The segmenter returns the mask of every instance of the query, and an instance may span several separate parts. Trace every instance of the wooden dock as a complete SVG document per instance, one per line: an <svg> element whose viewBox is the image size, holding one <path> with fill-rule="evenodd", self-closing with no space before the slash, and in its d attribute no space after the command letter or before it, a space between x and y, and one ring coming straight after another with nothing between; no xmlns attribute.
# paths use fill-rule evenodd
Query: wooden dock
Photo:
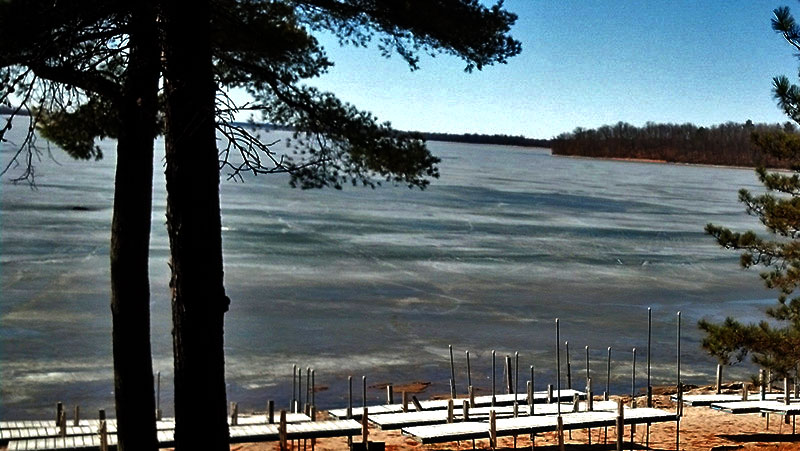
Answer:
<svg viewBox="0 0 800 451"><path fill-rule="evenodd" d="M430 425L448 423L448 412L443 410L418 411L378 414L370 416L369 421L384 430L392 430L415 426ZM495 411L497 418L509 418L514 416L513 406L502 406L497 408L487 407L470 408L468 412L470 420L479 421L487 420L491 410ZM544 404L534 406L534 415L556 415L559 407L555 404ZM617 408L617 403L612 401L598 401L594 403L594 410L612 411ZM464 422L463 408L458 407L454 409L454 422ZM564 413L573 412L573 403L561 403L561 411ZM518 416L530 416L528 405L518 407ZM581 402L578 407L579 411L586 411L586 402Z"/></svg>
<svg viewBox="0 0 800 451"><path fill-rule="evenodd" d="M469 421L465 422L426 426L419 426L403 428L402 433L415 439L423 444L431 444L473 439L489 439L490 425L486 422ZM556 431L558 427L558 417L554 415L537 415L500 419L496 420L496 436L505 436L520 435ZM615 426L618 413L609 411L593 411L562 414L563 426L565 430ZM674 413L652 408L625 408L624 415L624 424L638 424L676 421L678 416Z"/></svg>
<svg viewBox="0 0 800 451"><path fill-rule="evenodd" d="M40 439L62 437L61 429L55 425L54 421L42 421L16 421L0 422L0 441L27 439ZM100 427L100 420L80 420L79 426L73 426L71 421L65 428L65 436L83 436L96 434ZM240 415L237 419L238 425L258 425L267 424L267 415ZM175 420L170 418L156 422L157 431L173 431L175 427ZM307 415L298 413L287 413L287 423L311 422L311 418ZM107 434L117 434L117 421L109 418L106 422Z"/></svg>
<svg viewBox="0 0 800 451"><path fill-rule="evenodd" d="M719 403L711 404L711 408L717 410L735 414L759 413L763 412L768 413L777 413L783 415L795 415L800 414L800 403L795 399L795 403L786 405L783 401L769 400L762 401L758 400L748 401L742 401L727 403Z"/></svg>
<svg viewBox="0 0 800 451"><path fill-rule="evenodd" d="M494 407L503 406L509 406L513 405L515 399L520 406L527 405L527 394L522 393L518 394L511 394L495 395ZM385 404L383 405L375 405L367 407L369 416L381 414L396 413L404 411L402 404ZM423 411L434 410L446 410L450 399L439 399L437 400L419 401ZM572 389L562 389L559 396L556 390L553 395L553 401L559 400L563 402L572 400L576 393L580 399L585 399L586 394ZM475 405L471 407L488 407L492 406L492 395L475 396ZM548 399L548 393L544 391L533 393L533 402L536 404L546 403ZM339 419L347 418L347 408L343 409L334 409L327 412L331 417ZM352 418L357 419L361 418L363 407L354 405L352 413ZM408 411L415 411L413 404L408 404ZM468 398L457 398L455 401L457 404Z"/></svg>
<svg viewBox="0 0 800 451"><path fill-rule="evenodd" d="M361 424L354 420L336 420L334 421L306 421L287 424L286 429L286 436L288 440L298 440L316 438L338 437L359 435L361 431ZM61 437L55 437L20 439L12 439L8 444L8 450L26 450L47 451L68 449L73 450L97 450L100 445L100 438L95 429L90 434ZM270 441L278 441L280 437L279 424L251 424L230 426L230 443L240 443ZM159 448L174 447L174 430L158 431ZM117 442L117 435L108 433L108 446L115 446Z"/></svg>
<svg viewBox="0 0 800 451"><path fill-rule="evenodd" d="M742 402L742 394L701 394L699 395L683 395L683 403L690 406L710 406L714 404L736 402ZM766 394L766 400L779 400L783 398L783 394L779 393L770 393ZM758 393L752 393L748 395L755 400L760 397ZM674 402L677 402L677 395L672 395L670 399ZM796 398L794 401L798 401Z"/></svg>

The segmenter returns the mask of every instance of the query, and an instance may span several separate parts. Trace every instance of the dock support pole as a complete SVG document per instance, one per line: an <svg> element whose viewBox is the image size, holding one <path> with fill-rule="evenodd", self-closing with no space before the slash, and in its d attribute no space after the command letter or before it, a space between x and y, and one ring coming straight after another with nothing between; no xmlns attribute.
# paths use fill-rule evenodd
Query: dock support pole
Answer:
<svg viewBox="0 0 800 451"><path fill-rule="evenodd" d="M366 375L362 376L362 407L366 409L367 405L367 390Z"/></svg>
<svg viewBox="0 0 800 451"><path fill-rule="evenodd" d="M302 399L302 378L303 380L302 372L302 368L297 368L298 376L298 388L297 386L298 396L297 403L295 407L295 413L301 413L303 404Z"/></svg>
<svg viewBox="0 0 800 451"><path fill-rule="evenodd" d="M631 445L631 450L635 449L634 448L635 440L635 435L636 425L635 423L631 423L630 427Z"/></svg>
<svg viewBox="0 0 800 451"><path fill-rule="evenodd" d="M557 417L557 436L559 451L565 451L563 421L563 417L559 414Z"/></svg>
<svg viewBox="0 0 800 451"><path fill-rule="evenodd" d="M514 394L513 387L513 380L512 382L513 377L512 370L513 372L511 356L506 354L505 358L506 388L506 394Z"/></svg>
<svg viewBox="0 0 800 451"><path fill-rule="evenodd" d="M676 359L677 386L678 410L677 414L680 417L682 414L683 407L682 398L681 370L681 312L678 310L677 315Z"/></svg>
<svg viewBox="0 0 800 451"><path fill-rule="evenodd" d="M157 377L156 400L156 412L155 417L156 421L161 421L162 417L162 410L160 407L160 385L161 373L159 370L157 373Z"/></svg>
<svg viewBox="0 0 800 451"><path fill-rule="evenodd" d="M468 381L467 387L468 387L472 386L471 379L471 370L470 359L469 350L466 350L466 355L467 375L467 383Z"/></svg>
<svg viewBox="0 0 800 451"><path fill-rule="evenodd" d="M468 393L470 404L474 406L475 404L474 389L472 385L471 384L468 388Z"/></svg>
<svg viewBox="0 0 800 451"><path fill-rule="evenodd" d="M569 345L568 341L565 342L566 361L566 365L567 389L572 389L571 366L570 360Z"/></svg>
<svg viewBox="0 0 800 451"><path fill-rule="evenodd" d="M718 363L717 365L716 374L716 394L720 394L721 392L722 378L722 365Z"/></svg>
<svg viewBox="0 0 800 451"><path fill-rule="evenodd" d="M586 374L587 382L590 377L590 367L589 350L589 346L587 345L585 346L586 362Z"/></svg>
<svg viewBox="0 0 800 451"><path fill-rule="evenodd" d="M533 414L533 407L534 401L533 397L536 392L536 383L534 382L533 375L533 365L531 365L531 380L530 399L527 404L530 404L530 408L528 411L532 416Z"/></svg>
<svg viewBox="0 0 800 451"><path fill-rule="evenodd" d="M647 353L647 366L646 403L646 407L651 408L653 407L652 398L651 371L651 347L652 339L651 341L652 333L652 309L648 306L648 330ZM649 423L648 426L649 429Z"/></svg>
<svg viewBox="0 0 800 451"><path fill-rule="evenodd" d="M280 412L279 423L279 435L280 447L281 451L286 451L288 447L287 444L288 440L287 439L287 426L286 411L282 409Z"/></svg>
<svg viewBox="0 0 800 451"><path fill-rule="evenodd" d="M496 425L496 413L493 409L490 412L490 438L489 436L490 444L490 448L495 450L497 446Z"/></svg>
<svg viewBox="0 0 800 451"><path fill-rule="evenodd" d="M621 398L618 401L618 405L616 421L616 451L623 451L624 427L624 411L623 402Z"/></svg>
<svg viewBox="0 0 800 451"><path fill-rule="evenodd" d="M519 370L519 353L515 352L514 376L514 389L513 393L518 395ZM515 395L515 401L518 399Z"/></svg>
<svg viewBox="0 0 800 451"><path fill-rule="evenodd" d="M611 359L612 347L608 347L607 352L607 371L606 390L604 394L604 400L607 401L609 400L610 392L610 385L611 363Z"/></svg>
<svg viewBox="0 0 800 451"><path fill-rule="evenodd" d="M238 403L234 402L230 402L230 424L234 426L238 425Z"/></svg>
<svg viewBox="0 0 800 451"><path fill-rule="evenodd" d="M560 403L561 399L561 383L560 350L560 327L559 320L557 317L555 321L556 327L556 336L557 350L556 354L557 358L557 396L556 394L557 411L559 418L561 415L561 407Z"/></svg>
<svg viewBox="0 0 800 451"><path fill-rule="evenodd" d="M349 386L348 395L348 402L347 415L347 419L351 419L352 418L353 408L353 393L352 380L352 376L348 376L348 388Z"/></svg>
<svg viewBox="0 0 800 451"><path fill-rule="evenodd" d="M275 405L274 400L268 400L267 407L267 423L270 424L274 424L274 416L275 410L274 412Z"/></svg>
<svg viewBox="0 0 800 451"><path fill-rule="evenodd" d="M408 396L406 391L402 391L401 393L402 403L402 411L404 412L408 412Z"/></svg>
<svg viewBox="0 0 800 451"><path fill-rule="evenodd" d="M587 376L586 397L586 411L590 412L593 411L593 399L592 382L592 378ZM591 441L592 435L591 428L587 428L588 445L591 445ZM587 345L587 351L589 350ZM588 352L587 352L587 356L588 356ZM587 372L588 375L588 369Z"/></svg>
<svg viewBox="0 0 800 451"><path fill-rule="evenodd" d="M760 369L759 372L759 388L760 400L764 401L766 398L765 374L765 373L764 369Z"/></svg>
<svg viewBox="0 0 800 451"><path fill-rule="evenodd" d="M304 412L309 415L311 403L311 371L310 367L307 367L306 372L306 394Z"/></svg>
<svg viewBox="0 0 800 451"><path fill-rule="evenodd" d="M108 451L108 441L107 424L104 418L100 423L99 433L100 437L100 451Z"/></svg>
<svg viewBox="0 0 800 451"><path fill-rule="evenodd" d="M368 418L368 408L364 406L362 416L362 442L364 445L364 449L368 449L368 423L369 425Z"/></svg>
<svg viewBox="0 0 800 451"><path fill-rule="evenodd" d="M447 411L447 423L453 423L454 419L454 401L452 398L448 400Z"/></svg>
<svg viewBox="0 0 800 451"><path fill-rule="evenodd" d="M292 394L289 409L291 411L295 411L297 402L296 394L297 386L296 378L297 374L297 366L298 365L294 364L292 370Z"/></svg>
<svg viewBox="0 0 800 451"><path fill-rule="evenodd" d="M632 350L632 374L631 397L631 407L636 407L636 398L635 400L636 392L636 350L635 346Z"/></svg>
<svg viewBox="0 0 800 451"><path fill-rule="evenodd" d="M455 374L454 363L453 350L452 345L449 345L450 364L451 370L451 378L450 383L451 399L454 399L456 396L456 389Z"/></svg>
<svg viewBox="0 0 800 451"><path fill-rule="evenodd" d="M75 406L74 415L73 426L77 427L78 426L80 425L80 407L81 406L77 405Z"/></svg>
<svg viewBox="0 0 800 451"><path fill-rule="evenodd" d="M394 403L393 388L392 384L388 384L386 387L387 399L387 404L391 405Z"/></svg>
<svg viewBox="0 0 800 451"><path fill-rule="evenodd" d="M496 351L492 349L492 393L491 406L494 407L496 402L496 385L495 381L496 375Z"/></svg>
<svg viewBox="0 0 800 451"><path fill-rule="evenodd" d="M527 402L529 409L529 415L533 415L533 398L532 381L527 381Z"/></svg>
<svg viewBox="0 0 800 451"><path fill-rule="evenodd" d="M61 416L58 427L59 429L59 436L63 438L64 437L66 437L66 414L65 410L62 410L61 415Z"/></svg>
<svg viewBox="0 0 800 451"><path fill-rule="evenodd" d="M60 424L61 416L64 408L62 402L57 402L56 409L55 424L57 428Z"/></svg>

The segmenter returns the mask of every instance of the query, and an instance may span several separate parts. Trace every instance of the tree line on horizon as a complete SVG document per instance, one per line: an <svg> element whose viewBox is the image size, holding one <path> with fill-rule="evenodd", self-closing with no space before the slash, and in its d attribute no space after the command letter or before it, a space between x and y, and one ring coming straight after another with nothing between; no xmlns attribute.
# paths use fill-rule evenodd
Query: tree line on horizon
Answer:
<svg viewBox="0 0 800 451"><path fill-rule="evenodd" d="M622 121L614 125L605 125L595 129L577 128L571 132L561 134L553 139L550 146L554 155L581 156L600 158L622 158L656 160L684 163L755 167L789 168L792 164L786 159L763 151L758 143L764 137L776 134L798 135L797 126L791 122L780 124L756 124L749 120L744 123L728 122L708 127L700 126L691 123L677 124L648 122L640 128Z"/></svg>
<svg viewBox="0 0 800 451"><path fill-rule="evenodd" d="M477 144L494 145L503 145L527 147L549 147L552 141L548 139L543 139L529 138L522 135L492 134L466 133L454 133L413 131L408 133L417 134L427 141L434 141ZM291 131L295 131L294 127L287 125L267 123L245 122L233 122L237 125L255 128L265 128L269 130Z"/></svg>
<svg viewBox="0 0 800 451"><path fill-rule="evenodd" d="M438 141L475 144L498 145L504 145L528 147L549 147L552 140L530 138L520 135L492 134L485 134L465 133L461 134L449 133L427 132L419 132L427 141Z"/></svg>

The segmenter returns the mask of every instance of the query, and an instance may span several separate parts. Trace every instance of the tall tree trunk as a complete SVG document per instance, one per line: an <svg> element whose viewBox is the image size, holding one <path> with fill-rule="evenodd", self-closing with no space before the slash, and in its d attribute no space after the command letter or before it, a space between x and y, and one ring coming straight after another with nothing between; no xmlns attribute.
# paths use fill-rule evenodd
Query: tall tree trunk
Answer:
<svg viewBox="0 0 800 451"><path fill-rule="evenodd" d="M223 324L229 301L224 292L219 189L219 170L215 131L215 85L210 44L209 0L190 2L167 1L163 10L165 22L166 94L167 134L166 138L167 222L171 251L174 366L175 380L176 450L230 450L224 373Z"/></svg>
<svg viewBox="0 0 800 451"><path fill-rule="evenodd" d="M153 150L156 126L158 80L160 72L160 50L156 28L156 9L151 1L143 1L135 4L130 23L130 59L119 107L121 124L117 150L117 161L110 252L112 331L116 411L118 423L118 441L120 450L158 450L155 420L155 409L150 338L149 248L152 206Z"/></svg>

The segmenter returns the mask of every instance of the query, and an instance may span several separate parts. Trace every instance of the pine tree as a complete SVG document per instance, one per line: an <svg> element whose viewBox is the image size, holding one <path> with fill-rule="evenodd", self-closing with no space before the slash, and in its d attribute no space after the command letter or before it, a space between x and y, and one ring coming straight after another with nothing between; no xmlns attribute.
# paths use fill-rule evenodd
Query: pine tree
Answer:
<svg viewBox="0 0 800 451"><path fill-rule="evenodd" d="M453 54L465 60L467 72L505 61L521 51L520 43L507 35L517 17L503 9L502 1L486 8L477 0L426 1L359 0L147 2L145 10L154 4L162 16L143 25L151 29L149 44L158 37L163 53L165 124L154 114L145 125L142 117L125 113L125 103L115 102L126 74L136 74L134 32L139 24L130 13L136 2L53 2L8 0L0 4L0 67L4 71L0 103L8 105L11 93L16 91L23 104L32 108L32 124L74 156L81 158L102 157L93 141L100 136L132 137L136 124L147 127L138 136L151 142L138 156L152 161L152 137L163 126L167 136L168 224L171 245L176 397L176 446L181 449L227 449L226 401L224 384L223 319L229 301L223 287L218 187L220 166L236 177L246 173L290 173L292 186L341 188L346 184L372 186L386 182L424 188L437 173L438 158L432 156L419 135L403 133L327 93L302 84L332 66L313 34L332 31L342 44L365 45L379 35L379 50L387 56L395 52L407 61L412 70L419 68L419 52ZM277 157L266 144L230 119L243 108L261 110L265 119L295 127L298 152L294 158ZM149 355L147 315L136 314L126 326L137 330L138 356ZM224 92L234 87L246 88L256 103L237 106ZM150 84L136 99L150 108L157 89ZM142 294L136 302L146 304L146 278L139 278L136 293ZM228 143L217 151L213 142L215 128ZM194 408L198 392L207 400L210 409ZM152 372L138 380L151 386L145 397L152 400ZM23 179L34 175L32 165L23 163ZM35 149L29 146L17 155L24 161ZM140 241L136 256L146 255L147 243ZM24 46L14 44L23 33L30 39ZM31 30L19 26L21 16L29 19ZM197 430L206 434L200 442Z"/></svg>
<svg viewBox="0 0 800 451"><path fill-rule="evenodd" d="M376 118L338 100L335 96L301 84L303 80L320 75L331 65L311 31L325 30L335 33L342 42L365 46L374 34L382 34L381 47L385 54L394 49L414 69L418 68L418 51L441 51L463 57L468 71L503 61L521 51L519 43L506 35L516 17L502 9L502 2L488 9L475 0L428 1L324 0L273 2L203 1L193 3L193 18L182 16L180 9L164 8L166 61L168 224L171 242L176 404L176 449L227 449L227 425L225 421L224 356L222 351L224 314L230 302L223 287L218 185L219 175L210 171L216 161L211 120L213 85L209 82L212 66L222 88L245 88L251 95L266 121L294 126L299 150L296 159L279 159L257 137L225 120L217 122L218 131L229 139L223 163L233 177L248 173L289 172L292 185L307 188L333 187L340 189L346 184L371 186L387 182L423 188L438 174L435 157L431 155L420 136L397 132L387 124L379 124ZM210 31L210 40L188 39L179 32L187 28ZM224 110L216 112L224 118L242 107L223 95ZM197 404L199 392L203 393L210 409ZM198 430L206 432L203 438L193 433Z"/></svg>
<svg viewBox="0 0 800 451"><path fill-rule="evenodd" d="M101 158L102 154L94 142L95 137L109 136L117 138L117 163L110 249L111 297L114 386L119 450L157 450L149 316L149 245L152 203L153 143L157 127L157 95L160 61L155 2L148 0L126 4L102 1L49 2L32 0L0 2L0 103L9 105L11 93L15 93L20 104L15 113L24 107L32 109L27 137L16 155L24 161L22 174L16 177L35 183L35 173L31 162L36 151L34 131L37 126L43 135L65 149L71 156L82 159ZM15 114L11 114L0 131L1 139L10 128ZM12 167L13 161L2 172Z"/></svg>
<svg viewBox="0 0 800 451"><path fill-rule="evenodd" d="M702 344L705 349L724 363L740 362L749 354L754 363L771 370L780 377L787 377L796 370L800 357L800 296L793 295L800 282L800 136L787 126L784 130L767 133L754 133L752 137L754 143L770 155L787 161L792 170L791 174L770 172L762 167L755 171L766 192L758 196L744 189L739 191L739 200L744 204L747 213L756 217L774 237L766 239L752 231L736 232L714 224L707 224L706 229L722 247L743 251L739 262L745 268L761 266L768 269L760 274L767 288L779 290L778 304L766 311L768 319L755 324L743 324L732 318L727 318L723 323L717 324L704 320L698 325L706 334ZM773 92L778 104L795 123L800 123L800 87L791 83L785 75L773 78ZM800 29L787 6L773 10L772 28L794 47L800 51Z"/></svg>

